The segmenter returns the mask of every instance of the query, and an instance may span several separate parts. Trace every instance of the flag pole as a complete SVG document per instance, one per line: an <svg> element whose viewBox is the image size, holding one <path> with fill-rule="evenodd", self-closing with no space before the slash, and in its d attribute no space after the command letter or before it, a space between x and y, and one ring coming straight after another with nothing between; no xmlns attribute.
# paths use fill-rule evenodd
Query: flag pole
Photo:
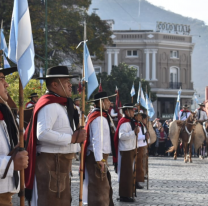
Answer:
<svg viewBox="0 0 208 206"><path fill-rule="evenodd" d="M23 108L24 100L24 96L22 84L20 78L19 79L19 143L20 151L23 151L24 149L24 139L23 135L24 125L24 106ZM20 200L20 206L24 206L25 205L24 188L24 169L20 171L20 194L19 192Z"/></svg>
<svg viewBox="0 0 208 206"><path fill-rule="evenodd" d="M83 187L83 172L84 150L84 145L85 144L81 143L81 153L80 170L80 185L79 202L79 206L82 206ZM82 87L82 113L81 126L84 126L84 121L85 105L85 80L83 79L82 85L83 89ZM86 21L84 21L84 41L86 41ZM84 61L84 57L83 60L83 77L84 79L85 75L85 71L84 73L85 68ZM84 45L83 47L83 51L84 53L84 48L85 44L82 45Z"/></svg>

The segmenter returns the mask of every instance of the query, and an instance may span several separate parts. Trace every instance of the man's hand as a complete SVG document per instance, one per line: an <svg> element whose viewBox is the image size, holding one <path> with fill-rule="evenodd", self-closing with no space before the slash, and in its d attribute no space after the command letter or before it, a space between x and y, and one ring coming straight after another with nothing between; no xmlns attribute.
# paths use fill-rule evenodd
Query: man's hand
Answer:
<svg viewBox="0 0 208 206"><path fill-rule="evenodd" d="M87 134L85 129L81 129L76 131L75 131L73 135L72 134L72 138L71 143L81 143L85 141L87 137Z"/></svg>
<svg viewBox="0 0 208 206"><path fill-rule="evenodd" d="M137 125L134 130L136 137L140 131L139 127Z"/></svg>
<svg viewBox="0 0 208 206"><path fill-rule="evenodd" d="M101 161L97 161L97 162L100 167L100 170L103 174L104 170L104 165L105 163Z"/></svg>
<svg viewBox="0 0 208 206"><path fill-rule="evenodd" d="M14 160L14 169L15 171L19 171L27 168L28 166L29 157L28 156L28 152L26 151L20 151L22 152L18 152L15 157Z"/></svg>

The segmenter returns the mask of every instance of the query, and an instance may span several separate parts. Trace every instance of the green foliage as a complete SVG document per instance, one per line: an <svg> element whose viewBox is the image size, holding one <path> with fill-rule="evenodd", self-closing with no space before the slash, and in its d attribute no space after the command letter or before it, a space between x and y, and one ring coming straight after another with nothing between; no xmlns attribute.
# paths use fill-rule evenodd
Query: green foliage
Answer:
<svg viewBox="0 0 208 206"><path fill-rule="evenodd" d="M6 76L6 80L9 85L8 90L9 93L12 99L13 99L17 106L19 106L19 77L18 72L16 72L14 73ZM24 90L24 105L29 101L28 96L29 98L30 94L36 92L39 96L39 97L43 95L44 94L46 90L46 86L44 82L41 89L40 81L39 80L31 79L27 85Z"/></svg>
<svg viewBox="0 0 208 206"><path fill-rule="evenodd" d="M84 19L86 19L87 27L87 39L89 40L88 44L89 50L93 53L95 52L97 57L100 59L104 58L105 45L112 42L111 37L112 33L109 26L106 22L101 20L100 17L95 14L88 14L87 11L91 3L91 0L72 0L68 1L64 0L48 0L48 15L47 19L48 25L48 58L54 50L56 51L52 61L49 61L49 67L53 65L57 65L62 62L66 57L73 63L78 63L82 62L83 51L82 48L76 49L76 47L80 41L83 41L83 35L84 31L83 24ZM42 57L45 57L45 8L44 1L38 0L28 0L30 12L32 27L33 37L35 48L35 53ZM12 13L14 0L1 0L0 13L0 20L3 19L4 21L4 31L7 43L9 40L9 36ZM41 61L44 65L45 62L36 56L36 58L39 62L35 61L38 67Z"/></svg>
<svg viewBox="0 0 208 206"><path fill-rule="evenodd" d="M102 89L108 93L108 95L115 94L115 90L116 86L118 87L119 91L120 99L122 103L122 104L127 103L132 101L132 99L130 93L132 87L133 81L136 93L134 96L133 101L135 104L137 101L137 94L140 80L141 82L144 93L146 93L146 87L147 89L148 94L151 93L151 97L152 101L156 101L156 94L151 92L151 88L148 81L141 79L136 76L137 70L133 67L129 67L126 63L122 63L118 65L120 66L113 66L112 70L110 75L107 75L107 73L99 73L97 76L99 83L101 79L102 85ZM98 92L98 88L94 93ZM116 97L114 97L113 101L115 101ZM94 95L90 96L93 97L93 96Z"/></svg>

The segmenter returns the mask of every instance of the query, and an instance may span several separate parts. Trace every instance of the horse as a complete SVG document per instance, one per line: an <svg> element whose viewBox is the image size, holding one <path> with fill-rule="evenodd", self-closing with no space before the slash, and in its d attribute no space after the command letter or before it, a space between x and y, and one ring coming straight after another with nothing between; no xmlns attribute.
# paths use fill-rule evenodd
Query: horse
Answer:
<svg viewBox="0 0 208 206"><path fill-rule="evenodd" d="M190 145L189 148L189 162L192 163L192 149L191 145L193 144L193 133L196 126L196 114L193 112L191 112L190 116L184 121L177 120L171 123L170 125L170 129L169 136L173 144L172 148L171 146L167 152L171 152L175 151L174 156L174 160L178 159L177 158L177 150L178 142L179 138L181 140L183 144L184 154L184 162L187 163L188 161L187 156L188 144Z"/></svg>

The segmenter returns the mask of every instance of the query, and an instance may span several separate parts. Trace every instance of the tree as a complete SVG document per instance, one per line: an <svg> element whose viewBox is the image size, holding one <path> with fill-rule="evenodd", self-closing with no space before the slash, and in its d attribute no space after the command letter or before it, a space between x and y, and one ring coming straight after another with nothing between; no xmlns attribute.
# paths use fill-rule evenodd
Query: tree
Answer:
<svg viewBox="0 0 208 206"><path fill-rule="evenodd" d="M149 95L150 91L151 93L151 100L154 101L156 100L156 95L157 94L153 93L151 91L151 86L150 88L149 82L136 76L137 70L133 67L129 67L126 63L122 63L118 65L120 66L113 66L112 70L110 75L107 75L107 73L99 73L97 76L99 82L101 79L103 91L107 91L108 95L115 94L115 90L116 86L118 87L120 96L120 99L123 105L125 103L131 102L131 97L130 93L132 86L132 85L134 81L135 90L136 94L135 94L133 99L135 104L137 101L137 94L140 80L141 82L144 93L146 93L146 87ZM94 92L94 93L98 92L98 89Z"/></svg>
<svg viewBox="0 0 208 206"><path fill-rule="evenodd" d="M83 52L82 48L76 50L76 47L80 41L83 41L83 22L86 18L87 26L87 39L89 40L88 45L90 51L96 54L97 58L102 59L104 58L104 52L105 48L104 45L112 43L111 37L112 33L109 26L106 22L101 20L100 17L95 14L87 14L87 10L91 4L91 0L55 0L48 0L48 58L55 51L52 61L49 61L49 66L53 65L57 65L61 63L66 58L72 63L81 63L82 61ZM35 53L42 57L45 57L45 9L44 0L28 0L30 12L32 27L34 44L35 48ZM7 43L9 40L9 36L12 12L13 8L13 4L14 0L0 0L1 3L0 8L0 20L3 19L4 21L4 32L6 37ZM35 64L39 64L41 60L43 65L44 63L42 59L37 59L40 61Z"/></svg>

